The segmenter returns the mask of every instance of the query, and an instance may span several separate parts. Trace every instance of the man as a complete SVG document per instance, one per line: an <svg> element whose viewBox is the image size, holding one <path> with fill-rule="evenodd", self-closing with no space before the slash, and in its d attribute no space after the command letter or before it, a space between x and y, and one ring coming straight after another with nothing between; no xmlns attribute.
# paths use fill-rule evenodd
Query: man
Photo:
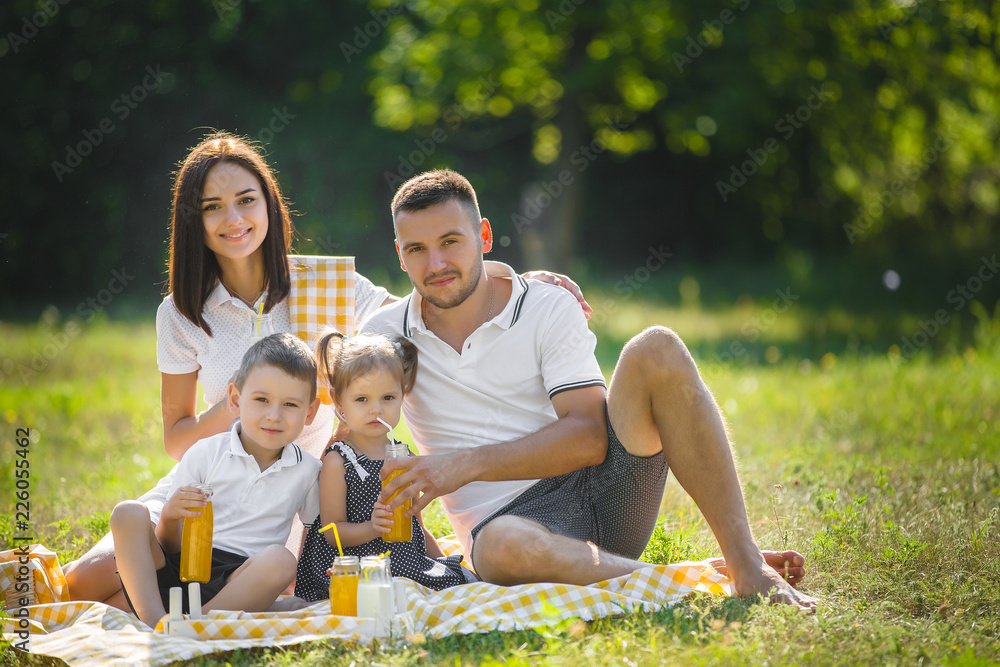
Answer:
<svg viewBox="0 0 1000 667"><path fill-rule="evenodd" d="M762 595L812 611L818 601L790 587L804 575L804 559L795 552L761 554L753 539L723 420L688 351L676 334L663 327L650 327L625 345L607 391L594 355L595 339L576 300L562 289L508 275L487 275L482 256L492 248L491 226L480 214L474 191L465 178L447 169L420 174L400 186L392 205L398 255L415 289L411 296L376 313L362 326L365 332L407 336L419 349L417 385L404 402L404 415L422 456L383 466L383 479L396 468L407 468L382 491L381 503L403 488L393 506L412 498L415 512L438 496L478 574L486 581L505 585L542 581L587 584L632 572L650 565L637 561L655 525L669 462L679 482L698 505L719 542L724 558L713 563L732 578L738 596Z"/></svg>

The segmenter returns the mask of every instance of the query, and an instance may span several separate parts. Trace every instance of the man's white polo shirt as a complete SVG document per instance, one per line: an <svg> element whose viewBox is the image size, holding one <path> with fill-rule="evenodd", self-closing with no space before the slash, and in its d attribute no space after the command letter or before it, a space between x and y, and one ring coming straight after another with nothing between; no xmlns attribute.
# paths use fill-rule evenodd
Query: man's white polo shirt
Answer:
<svg viewBox="0 0 1000 667"><path fill-rule="evenodd" d="M222 460L211 481L214 528L212 546L245 556L253 556L272 544L284 545L288 537L292 519L297 512L304 524L312 523L319 512L319 488L318 479L321 463L292 443L283 448L280 458L265 470L261 472L255 459L245 451L239 437L240 423L238 419L230 430L198 441L185 454L177 466L168 495L168 500L181 487L204 482L218 462Z"/></svg>
<svg viewBox="0 0 1000 667"><path fill-rule="evenodd" d="M512 283L512 296L502 311L467 337L460 354L425 327L421 317L420 296L415 291L405 299L378 311L362 325L362 332L408 337L418 349L418 368L415 388L404 398L403 410L407 425L421 454L448 454L461 449L515 440L534 432L557 420L551 397L566 390L606 384L594 354L596 340L576 299L566 289L517 276L507 265L500 265ZM532 486L537 479L494 482L473 482L440 499L467 555L471 552L471 528Z"/></svg>

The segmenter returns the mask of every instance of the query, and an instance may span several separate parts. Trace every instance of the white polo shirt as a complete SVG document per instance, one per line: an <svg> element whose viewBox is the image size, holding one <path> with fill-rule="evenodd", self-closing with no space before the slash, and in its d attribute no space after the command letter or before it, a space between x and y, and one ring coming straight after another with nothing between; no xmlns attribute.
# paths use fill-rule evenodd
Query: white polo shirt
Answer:
<svg viewBox="0 0 1000 667"><path fill-rule="evenodd" d="M292 443L283 448L280 458L262 472L255 459L245 451L239 437L240 425L238 419L229 431L198 441L184 455L176 467L167 496L171 497L179 488L204 481L219 461L224 459L211 480L214 529L212 546L249 557L274 544L284 545L289 535L292 519L298 513L303 523L311 524L319 513L319 475L321 463Z"/></svg>
<svg viewBox="0 0 1000 667"><path fill-rule="evenodd" d="M421 317L420 296L415 292L405 299L379 310L362 325L362 332L408 337L418 349L418 369L415 387L404 399L402 412L421 454L446 454L467 448L515 440L535 432L558 419L550 397L569 389L606 385L594 353L596 340L576 299L566 289L517 276L509 266L500 265L512 283L512 296L502 311L467 337L460 354L425 327ZM471 551L471 531L478 523L532 486L537 479L493 482L473 482L442 498L442 503L467 555Z"/></svg>

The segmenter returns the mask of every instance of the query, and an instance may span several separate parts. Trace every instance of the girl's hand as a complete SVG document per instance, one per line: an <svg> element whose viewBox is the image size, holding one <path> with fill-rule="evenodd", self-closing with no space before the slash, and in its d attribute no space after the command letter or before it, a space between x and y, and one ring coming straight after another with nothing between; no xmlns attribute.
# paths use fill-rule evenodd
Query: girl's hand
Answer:
<svg viewBox="0 0 1000 667"><path fill-rule="evenodd" d="M571 279L567 276L547 271L528 271L521 275L527 279L533 279L563 287L567 290L577 299L581 306L587 319L590 319L593 309L587 302L580 287Z"/></svg>
<svg viewBox="0 0 1000 667"><path fill-rule="evenodd" d="M370 522L376 534L376 537L381 537L381 535L389 533L395 524L392 514L384 504L376 503L373 508L371 520Z"/></svg>
<svg viewBox="0 0 1000 667"><path fill-rule="evenodd" d="M161 521L165 520L169 521L180 520L186 517L196 517L201 515L203 509L207 506L208 496L204 491L194 487L181 487L165 502L161 515Z"/></svg>

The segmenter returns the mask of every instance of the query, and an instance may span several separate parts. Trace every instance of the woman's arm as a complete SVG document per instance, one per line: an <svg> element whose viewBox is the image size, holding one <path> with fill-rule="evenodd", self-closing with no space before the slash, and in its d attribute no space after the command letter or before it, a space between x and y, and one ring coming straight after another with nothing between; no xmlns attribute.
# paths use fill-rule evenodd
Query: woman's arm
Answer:
<svg viewBox="0 0 1000 667"><path fill-rule="evenodd" d="M197 371L185 374L177 375L161 373L161 408L166 454L178 462L185 452L197 441L228 430L234 421L234 415L229 411L225 400L220 401L209 409L199 414L196 413L197 386Z"/></svg>

